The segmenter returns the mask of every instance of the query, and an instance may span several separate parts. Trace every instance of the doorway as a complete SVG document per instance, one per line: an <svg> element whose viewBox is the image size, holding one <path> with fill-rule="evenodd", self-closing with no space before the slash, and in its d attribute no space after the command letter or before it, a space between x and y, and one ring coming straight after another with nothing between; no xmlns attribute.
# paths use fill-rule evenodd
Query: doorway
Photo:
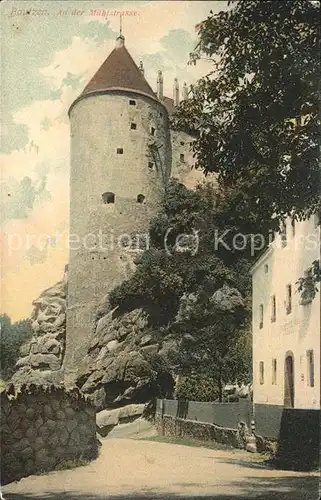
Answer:
<svg viewBox="0 0 321 500"><path fill-rule="evenodd" d="M290 408L294 408L294 357L292 352L286 353L285 361L284 384L284 406Z"/></svg>

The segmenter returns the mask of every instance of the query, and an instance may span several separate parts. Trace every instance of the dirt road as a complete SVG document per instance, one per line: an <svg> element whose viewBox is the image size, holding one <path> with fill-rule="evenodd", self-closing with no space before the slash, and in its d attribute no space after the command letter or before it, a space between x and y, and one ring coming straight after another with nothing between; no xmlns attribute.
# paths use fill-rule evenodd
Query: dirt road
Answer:
<svg viewBox="0 0 321 500"><path fill-rule="evenodd" d="M3 487L4 500L44 499L49 500L96 500L107 499L111 500L152 499L166 500L183 499L196 499L237 500L251 498L263 500L316 500L318 496L318 475L270 470L251 460L251 454L241 451L224 451L124 438L105 438L99 458L88 465L72 470L54 472L41 476L32 476Z"/></svg>

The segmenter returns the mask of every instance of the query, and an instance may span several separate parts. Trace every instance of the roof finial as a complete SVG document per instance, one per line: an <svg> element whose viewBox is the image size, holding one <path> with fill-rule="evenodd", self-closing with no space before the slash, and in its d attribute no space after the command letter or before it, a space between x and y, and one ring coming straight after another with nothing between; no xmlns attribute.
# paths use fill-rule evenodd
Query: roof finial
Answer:
<svg viewBox="0 0 321 500"><path fill-rule="evenodd" d="M122 33L122 17L123 15L121 11L120 16L120 24L119 35L116 40L116 48L119 48L124 46L124 43L125 39Z"/></svg>
<svg viewBox="0 0 321 500"><path fill-rule="evenodd" d="M122 34L122 11L120 14L120 26L119 35L121 38Z"/></svg>

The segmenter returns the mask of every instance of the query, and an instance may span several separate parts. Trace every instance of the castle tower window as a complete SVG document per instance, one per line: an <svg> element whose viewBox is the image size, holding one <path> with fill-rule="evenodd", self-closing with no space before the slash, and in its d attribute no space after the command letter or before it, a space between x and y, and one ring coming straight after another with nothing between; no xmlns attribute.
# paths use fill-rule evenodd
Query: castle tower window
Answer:
<svg viewBox="0 0 321 500"><path fill-rule="evenodd" d="M117 148L117 154L123 154L123 148Z"/></svg>
<svg viewBox="0 0 321 500"><path fill-rule="evenodd" d="M148 162L148 165L149 169L153 169L154 165L154 163L152 162Z"/></svg>
<svg viewBox="0 0 321 500"><path fill-rule="evenodd" d="M180 156L180 161L183 162L185 161L185 158L183 153L181 153Z"/></svg>
<svg viewBox="0 0 321 500"><path fill-rule="evenodd" d="M144 203L145 197L143 194L139 194L137 197L137 203L141 203L140 204Z"/></svg>
<svg viewBox="0 0 321 500"><path fill-rule="evenodd" d="M115 202L115 194L112 192L106 192L102 194L103 203L106 204L110 204Z"/></svg>
<svg viewBox="0 0 321 500"><path fill-rule="evenodd" d="M151 135L154 136L155 134L155 128L153 127L151 127Z"/></svg>
<svg viewBox="0 0 321 500"><path fill-rule="evenodd" d="M129 100L129 105L134 106L136 106L136 101L134 100Z"/></svg>
<svg viewBox="0 0 321 500"><path fill-rule="evenodd" d="M137 128L137 124L135 123L131 123L131 127L129 127L133 130L136 130Z"/></svg>

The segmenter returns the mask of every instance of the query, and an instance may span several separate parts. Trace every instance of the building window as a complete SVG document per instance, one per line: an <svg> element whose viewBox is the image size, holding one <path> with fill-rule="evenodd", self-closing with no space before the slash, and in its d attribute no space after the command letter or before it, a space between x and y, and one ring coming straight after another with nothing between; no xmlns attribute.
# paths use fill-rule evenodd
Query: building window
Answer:
<svg viewBox="0 0 321 500"><path fill-rule="evenodd" d="M277 361L274 357L274 359L272 359L272 385L276 385L277 383Z"/></svg>
<svg viewBox="0 0 321 500"><path fill-rule="evenodd" d="M123 148L117 148L117 154L123 154Z"/></svg>
<svg viewBox="0 0 321 500"><path fill-rule="evenodd" d="M289 283L286 287L286 314L290 314L292 310L292 285L290 284Z"/></svg>
<svg viewBox="0 0 321 500"><path fill-rule="evenodd" d="M314 387L314 355L313 350L308 350L306 354L307 358L307 382L308 386L313 387Z"/></svg>
<svg viewBox="0 0 321 500"><path fill-rule="evenodd" d="M133 130L136 130L137 128L137 124L135 123L131 123L131 127L129 127Z"/></svg>
<svg viewBox="0 0 321 500"><path fill-rule="evenodd" d="M295 236L296 230L296 222L294 218L292 218L291 222L292 234L292 238L296 237Z"/></svg>
<svg viewBox="0 0 321 500"><path fill-rule="evenodd" d="M115 201L115 194L112 192L106 192L102 194L103 203L106 204L114 203Z"/></svg>
<svg viewBox="0 0 321 500"><path fill-rule="evenodd" d="M276 320L276 297L274 294L271 298L271 322L275 322Z"/></svg>
<svg viewBox="0 0 321 500"><path fill-rule="evenodd" d="M129 105L134 106L136 106L136 101L134 100L129 100Z"/></svg>
<svg viewBox="0 0 321 500"><path fill-rule="evenodd" d="M151 127L151 135L154 136L155 134L155 128L153 127Z"/></svg>
<svg viewBox="0 0 321 500"><path fill-rule="evenodd" d="M181 140L180 145L184 146L186 144L182 141Z"/></svg>
<svg viewBox="0 0 321 500"><path fill-rule="evenodd" d="M265 264L264 267L264 273L267 274L268 274L269 267L268 264Z"/></svg>
<svg viewBox="0 0 321 500"><path fill-rule="evenodd" d="M181 153L180 156L180 161L183 162L185 161L185 158L183 153Z"/></svg>
<svg viewBox="0 0 321 500"><path fill-rule="evenodd" d="M263 327L264 311L263 304L260 304L259 307L259 328L262 329Z"/></svg>
<svg viewBox="0 0 321 500"><path fill-rule="evenodd" d="M281 247L283 248L287 246L287 229L285 221L281 226Z"/></svg>
<svg viewBox="0 0 321 500"><path fill-rule="evenodd" d="M263 385L264 383L264 363L265 362L261 361L259 363L259 381L260 385Z"/></svg>
<svg viewBox="0 0 321 500"><path fill-rule="evenodd" d="M148 167L149 169L153 169L154 165L154 163L152 162L148 162Z"/></svg>
<svg viewBox="0 0 321 500"><path fill-rule="evenodd" d="M139 194L137 197L137 203L142 203L140 204L144 203L145 197L143 194Z"/></svg>

